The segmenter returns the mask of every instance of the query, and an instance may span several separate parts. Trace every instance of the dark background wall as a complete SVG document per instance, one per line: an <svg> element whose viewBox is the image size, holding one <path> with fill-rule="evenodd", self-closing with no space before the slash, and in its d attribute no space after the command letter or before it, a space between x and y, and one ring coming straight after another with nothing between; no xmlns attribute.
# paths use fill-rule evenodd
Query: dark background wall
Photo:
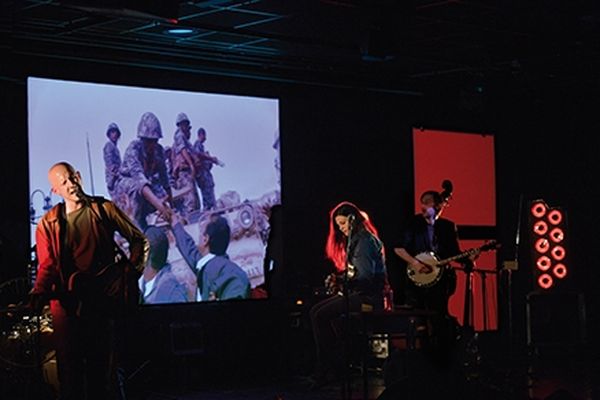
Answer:
<svg viewBox="0 0 600 400"><path fill-rule="evenodd" d="M340 200L351 200L369 213L389 249L397 236L404 219L413 213L411 128L415 126L492 134L496 139L498 239L503 245L498 252L498 265L515 258L515 239L517 228L521 225L521 237L525 236L526 212L521 206L531 199L543 198L552 206L563 206L569 217L570 286L585 295L589 336L597 332L600 304L596 294L600 286L600 274L595 252L599 237L594 229L600 224L595 207L598 180L593 161L600 149L597 88L553 87L514 80L491 82L485 87L472 88L461 85L439 85L434 81L420 94L387 93L358 88L340 88L228 77L45 60L19 57L4 65L5 74L0 74L1 117L3 133L0 137L0 185L5 191L2 201L4 215L0 220L0 281L24 275L29 258L27 123L26 79L28 75L95 82L273 97L280 98L285 271L290 295L306 295L322 281L322 271L326 263L323 252L329 211ZM527 244L524 237L518 252L519 269L512 274L514 321L516 341L523 342L525 334L525 299L532 286ZM507 298L504 276L499 292L501 312L499 334L505 335ZM388 256L393 276L393 256L390 252Z"/></svg>

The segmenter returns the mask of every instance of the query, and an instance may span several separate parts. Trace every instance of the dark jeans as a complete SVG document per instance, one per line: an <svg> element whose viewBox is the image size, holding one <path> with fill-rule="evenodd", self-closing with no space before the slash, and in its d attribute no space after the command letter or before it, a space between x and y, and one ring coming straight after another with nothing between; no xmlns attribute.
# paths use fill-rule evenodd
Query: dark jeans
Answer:
<svg viewBox="0 0 600 400"><path fill-rule="evenodd" d="M344 333L348 334L350 332L344 332L344 322L342 318L346 311L346 298L339 295L335 295L324 299L312 306L309 313L316 349L316 353L317 361L314 373L318 376L322 376L329 372L340 372L344 365L341 363L344 359L340 352ZM361 304L372 304L373 302L371 298L357 294L350 294L348 298L348 306L350 312L361 312Z"/></svg>

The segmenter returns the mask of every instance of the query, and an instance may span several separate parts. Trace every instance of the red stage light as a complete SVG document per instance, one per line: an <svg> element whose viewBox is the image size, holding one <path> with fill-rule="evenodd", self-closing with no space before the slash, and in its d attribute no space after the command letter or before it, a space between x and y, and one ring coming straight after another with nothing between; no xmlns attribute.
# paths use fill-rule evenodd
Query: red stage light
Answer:
<svg viewBox="0 0 600 400"><path fill-rule="evenodd" d="M550 289L548 288L552 287L554 282L552 277L548 274L547 273L540 275L538 279L538 284L541 288L546 289Z"/></svg>
<svg viewBox="0 0 600 400"><path fill-rule="evenodd" d="M533 229L534 233L538 234L539 235L545 235L548 230L548 225L545 221L541 220L539 221L538 221L534 224Z"/></svg>
<svg viewBox="0 0 600 400"><path fill-rule="evenodd" d="M559 207L551 207L542 199L535 199L528 204L530 208L528 221L530 250L534 283L535 287L539 290L557 286L560 280L567 277L568 273L567 246L568 230L566 226L567 214ZM566 284L568 278L560 282L561 286Z"/></svg>
<svg viewBox="0 0 600 400"><path fill-rule="evenodd" d="M564 259L566 254L566 253L565 249L561 246L556 246L552 248L551 253L552 256L555 260L560 261Z"/></svg>
<svg viewBox="0 0 600 400"><path fill-rule="evenodd" d="M538 218L542 218L546 213L547 208L544 202L536 202L532 205L531 209L531 213L534 217Z"/></svg>
<svg viewBox="0 0 600 400"><path fill-rule="evenodd" d="M556 210L551 210L548 214L548 219L551 224L556 225L560 224L562 222L563 216L562 212L559 210L554 209Z"/></svg>
<svg viewBox="0 0 600 400"><path fill-rule="evenodd" d="M539 238L535 243L535 250L539 253L543 253L547 252L550 246L550 245L549 241L545 238Z"/></svg>
<svg viewBox="0 0 600 400"><path fill-rule="evenodd" d="M552 271L555 276L560 279L564 278L567 274L567 269L565 265L561 263L560 263L556 265L555 266Z"/></svg>
<svg viewBox="0 0 600 400"><path fill-rule="evenodd" d="M536 263L536 267L540 270L542 271L546 271L550 268L552 263L550 258L546 256L542 256L537 259Z"/></svg>
<svg viewBox="0 0 600 400"><path fill-rule="evenodd" d="M557 243L561 242L564 238L564 232L560 227L559 229L558 227L551 230L549 235L552 240L556 243Z"/></svg>

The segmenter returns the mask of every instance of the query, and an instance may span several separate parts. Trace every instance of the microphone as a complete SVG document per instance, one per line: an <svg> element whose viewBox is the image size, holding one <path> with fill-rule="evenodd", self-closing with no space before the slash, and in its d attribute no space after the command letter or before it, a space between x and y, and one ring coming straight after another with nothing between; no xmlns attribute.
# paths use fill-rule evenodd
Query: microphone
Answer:
<svg viewBox="0 0 600 400"><path fill-rule="evenodd" d="M87 204L89 201L89 197L85 194L81 185L80 184L76 184L76 196L83 202Z"/></svg>
<svg viewBox="0 0 600 400"><path fill-rule="evenodd" d="M430 225L433 225L437 219L438 217L438 215L433 207L429 207L426 211L426 218Z"/></svg>

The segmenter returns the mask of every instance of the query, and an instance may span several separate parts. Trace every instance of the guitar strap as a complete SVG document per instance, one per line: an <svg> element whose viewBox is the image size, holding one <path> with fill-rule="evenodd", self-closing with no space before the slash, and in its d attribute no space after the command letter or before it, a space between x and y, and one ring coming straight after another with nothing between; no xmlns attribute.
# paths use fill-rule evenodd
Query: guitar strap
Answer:
<svg viewBox="0 0 600 400"><path fill-rule="evenodd" d="M76 270L67 241L67 228L66 211L64 203L60 203L59 207L60 207L58 214L60 250L60 264L61 266L60 271L62 288L60 288L59 292L64 290L64 287L68 289L68 283L70 278L76 271Z"/></svg>
<svg viewBox="0 0 600 400"><path fill-rule="evenodd" d="M93 210L96 208L98 209L100 216L100 224L105 225L109 219L105 209L104 208L103 203L103 199L100 199L94 198L90 204ZM120 248L114 241L114 237L112 238L114 247L117 252L121 249ZM109 232L112 229L108 229Z"/></svg>
<svg viewBox="0 0 600 400"><path fill-rule="evenodd" d="M121 248L114 239L114 227L106 225L110 220L104 207L104 203L105 199L101 197L93 197L88 205L96 212L95 207L98 209L100 217L100 223L105 227L107 232L112 232L111 238L115 251L120 257L122 261L127 263L127 266L123 265L120 275L121 285L121 294L123 303L123 307L119 307L115 312L123 318L116 318L121 322L117 322L115 327L120 333L121 339L117 341L116 347L119 349L112 356L115 367L115 373L110 379L116 379L115 383L118 388L119 398L124 400L126 399L125 388L125 380L124 371L120 363L118 354L126 347L125 343L127 336L122 330L125 329L123 322L126 318L126 314L129 310L130 300L134 297L130 292L131 289L137 290L137 282L129 282L128 277L128 270L130 266L129 259Z"/></svg>
<svg viewBox="0 0 600 400"><path fill-rule="evenodd" d="M103 204L105 199L99 198L94 198L91 204L96 206L98 208L101 218L100 218L102 225L106 224L109 219ZM128 260L128 258L122 249L114 240L114 236L110 239L112 239L113 245L118 255L124 260ZM112 227L108 227L110 231L114 231Z"/></svg>
<svg viewBox="0 0 600 400"><path fill-rule="evenodd" d="M135 269L122 249L114 240L114 229L108 229L113 232L112 240L114 249L120 257L119 264L123 263L123 268L121 272L122 286L123 304L129 305L133 302L137 303L139 295L135 292L138 290L137 284L137 280L131 282L128 278L131 271L135 271ZM97 206L101 216L101 223L106 224L109 220L109 219L103 204L105 200L102 198L94 198L93 204Z"/></svg>

